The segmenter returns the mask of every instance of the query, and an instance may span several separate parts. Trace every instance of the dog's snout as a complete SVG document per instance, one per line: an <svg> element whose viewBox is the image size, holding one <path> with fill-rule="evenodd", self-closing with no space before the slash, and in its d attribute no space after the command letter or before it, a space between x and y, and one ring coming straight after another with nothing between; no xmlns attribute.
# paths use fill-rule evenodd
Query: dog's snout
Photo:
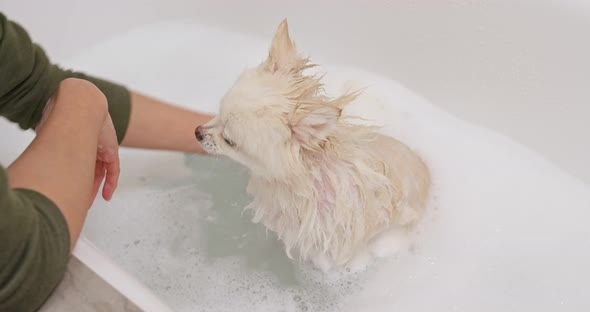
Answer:
<svg viewBox="0 0 590 312"><path fill-rule="evenodd" d="M198 140L200 141L204 139L204 135L202 126L198 126L195 130L195 135L197 139Z"/></svg>

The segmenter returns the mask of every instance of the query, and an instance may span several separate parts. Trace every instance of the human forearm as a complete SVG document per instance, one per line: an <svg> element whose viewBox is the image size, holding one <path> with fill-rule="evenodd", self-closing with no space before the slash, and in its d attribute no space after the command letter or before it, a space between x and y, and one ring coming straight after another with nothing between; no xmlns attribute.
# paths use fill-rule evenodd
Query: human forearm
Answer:
<svg viewBox="0 0 590 312"><path fill-rule="evenodd" d="M122 146L198 153L205 153L195 140L194 135L194 130L197 126L208 122L212 116L184 109L132 91L131 96L131 115L125 138L123 139Z"/></svg>
<svg viewBox="0 0 590 312"><path fill-rule="evenodd" d="M106 101L98 89L89 83L78 80L68 80L61 84L56 94L52 99L53 107L37 136L25 151L7 170L9 177L10 188L22 188L34 190L44 195L54 202L63 214L68 224L72 249L78 237L88 208L91 206L98 136L107 114Z"/></svg>

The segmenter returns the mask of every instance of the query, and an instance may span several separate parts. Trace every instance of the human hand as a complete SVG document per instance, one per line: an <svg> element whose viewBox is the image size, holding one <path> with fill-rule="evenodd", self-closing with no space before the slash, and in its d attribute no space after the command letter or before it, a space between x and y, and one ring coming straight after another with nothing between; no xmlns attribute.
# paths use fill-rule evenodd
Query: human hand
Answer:
<svg viewBox="0 0 590 312"><path fill-rule="evenodd" d="M111 199L113 194L117 187L120 170L120 164L118 150L119 147L116 134L112 120L108 113L98 138L97 155L95 169L95 175L92 196L93 201L96 196L101 184L104 178L105 181L102 193L103 198L108 201Z"/></svg>

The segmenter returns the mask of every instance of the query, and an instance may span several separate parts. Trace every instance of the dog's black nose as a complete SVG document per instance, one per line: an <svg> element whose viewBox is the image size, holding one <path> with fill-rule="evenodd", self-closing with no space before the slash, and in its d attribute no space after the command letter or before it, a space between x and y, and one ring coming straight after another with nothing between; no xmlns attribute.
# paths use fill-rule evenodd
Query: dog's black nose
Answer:
<svg viewBox="0 0 590 312"><path fill-rule="evenodd" d="M199 139L199 141L203 140L204 136L202 130L202 126L198 126L195 130L195 135L198 141Z"/></svg>

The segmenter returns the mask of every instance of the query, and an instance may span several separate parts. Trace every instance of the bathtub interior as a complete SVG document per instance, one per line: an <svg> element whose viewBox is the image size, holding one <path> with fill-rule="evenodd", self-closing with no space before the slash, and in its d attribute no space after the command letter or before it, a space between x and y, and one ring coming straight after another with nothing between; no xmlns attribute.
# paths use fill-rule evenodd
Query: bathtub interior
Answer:
<svg viewBox="0 0 590 312"><path fill-rule="evenodd" d="M244 168L226 159L162 152L127 150L121 152L124 171L117 196L111 203L97 202L91 211L83 234L120 265L148 287L176 311L269 311L388 311L394 306L404 311L443 310L577 310L590 307L582 289L590 274L583 266L590 260L588 233L584 223L590 203L588 186L544 160L540 156L500 135L458 120L397 84L382 77L334 66L330 68L329 77L335 87L344 79L376 82L375 95L391 105L381 110L355 107L351 109L391 126L385 130L403 139L419 151L432 164L437 180L431 211L415 239L415 248L374 264L364 273L324 276L286 257L279 241L240 212L249 199L244 190L249 175ZM267 21L262 37L207 26L184 19L153 24L117 36L62 60L63 64L127 83L131 88L195 109L215 113L219 98L245 64L256 64L266 53L268 38L277 21ZM362 67L412 85L412 75L398 74L412 72L407 67L429 68L438 74L454 62L444 57L423 64L394 61L385 65L386 54L365 62ZM329 51L325 38L309 36L296 37L320 64L355 64L354 54ZM537 53L524 54L520 73L494 78L515 81L521 78L539 89L552 81L540 81L543 77L527 76L544 58ZM30 133L16 134L16 127L2 123L2 132L26 139L3 142L2 161L13 159L32 137ZM564 60L568 66L578 66L567 80L575 92L583 80L584 67L588 62L579 56ZM445 109L454 110L444 94L456 77L440 77L440 86L435 85L427 92L440 100ZM467 66L456 70L464 76L473 75L472 81L457 85L479 90L496 81L478 79L476 70ZM426 32L416 43L438 40L436 46L444 51L445 39ZM476 62L494 72L496 63L473 59L477 53L464 56L467 63ZM418 16L437 19L437 10L415 7ZM301 16L299 23L291 22L295 35L298 27L310 27ZM450 1L462 9L476 1ZM241 17L232 24L247 28L247 17ZM509 103L516 103L520 91L511 90ZM401 57L421 51L408 49L397 54ZM463 101L474 100L474 95L465 90ZM466 39L464 45L486 43ZM474 36L487 30L473 29ZM526 111L532 109L524 104L519 109ZM413 75L428 75L418 69ZM329 32L338 37L338 28ZM494 107L492 102L480 107ZM369 49L365 43L358 49Z"/></svg>
<svg viewBox="0 0 590 312"><path fill-rule="evenodd" d="M347 86L370 86L366 96L347 110L386 127L382 130L401 139L419 152L430 165L435 181L429 212L412 240L412 247L389 258L374 262L366 271L325 275L286 257L281 245L272 234L250 221L250 215L241 211L249 199L245 191L248 173L243 167L227 159L174 153L133 150L122 151L124 173L117 196L110 204L98 202L92 209L84 229L85 236L158 295L175 311L192 311L196 308L206 311L389 311L393 305L404 311L442 310L496 310L502 308L548 310L589 305L580 288L590 272L581 268L590 258L589 232L584 222L590 202L590 190L582 181L564 172L535 153L506 137L456 118L390 79L358 69L334 66L319 56L313 59L324 66L327 92L337 94ZM257 64L266 56L268 38L233 32L185 20L172 20L149 25L119 36L90 49L64 64L126 83L132 88L200 111L215 112L220 98L245 66Z"/></svg>

